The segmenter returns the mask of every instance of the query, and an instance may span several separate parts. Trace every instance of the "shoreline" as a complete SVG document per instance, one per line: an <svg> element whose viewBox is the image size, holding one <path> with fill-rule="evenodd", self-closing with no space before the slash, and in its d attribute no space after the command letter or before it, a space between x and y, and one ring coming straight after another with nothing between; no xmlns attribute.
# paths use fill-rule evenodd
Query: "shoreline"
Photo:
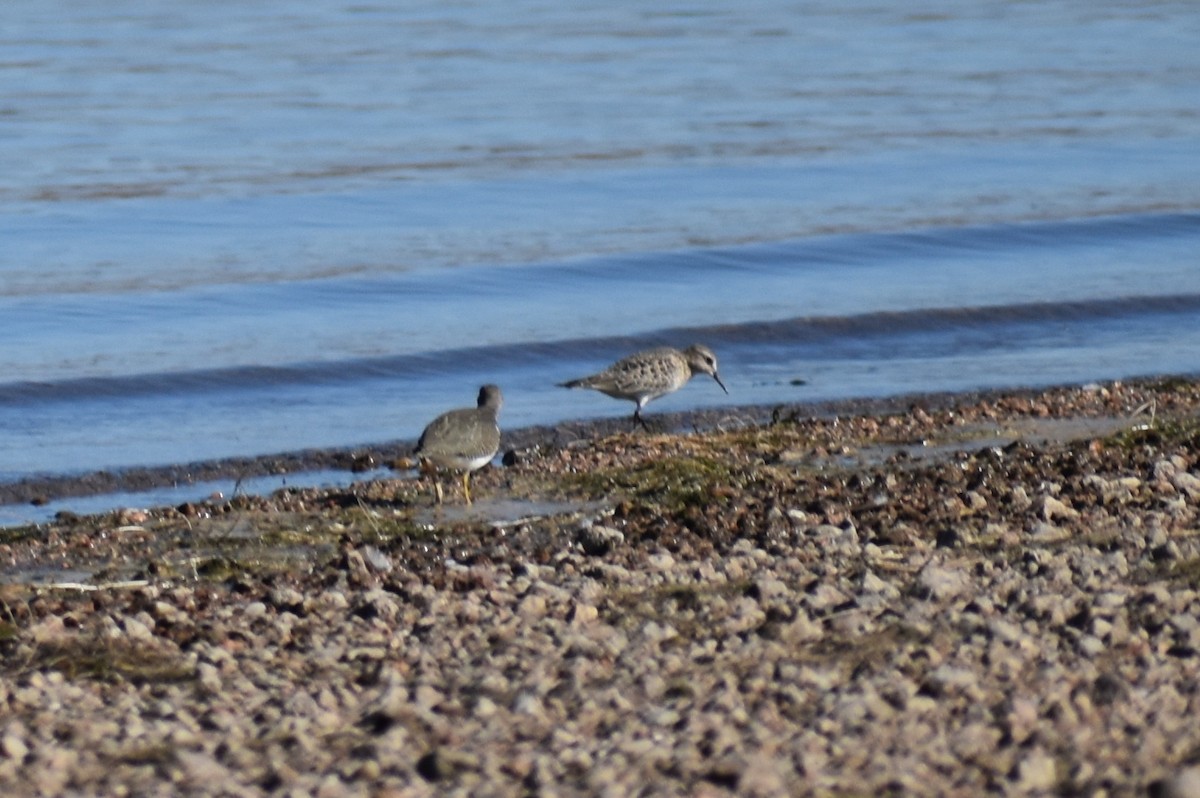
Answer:
<svg viewBox="0 0 1200 798"><path fill-rule="evenodd" d="M252 456L238 456L176 464L122 467L74 474L32 474L11 482L0 482L0 506L22 504L42 505L56 500L124 493L137 493L192 484L331 471L355 474L384 468L410 458L415 441L396 440L366 445L284 451ZM985 389L959 392L910 393L888 396L756 405L741 405L647 415L657 432L708 431L727 425L762 425L775 417L791 418L898 412L913 406L940 408L956 402L967 402L1007 396L1031 396L1046 391L1070 389L1079 385ZM531 448L556 448L581 440L587 440L632 430L628 417L624 415L574 420L546 426L540 425L509 430L502 429L501 454ZM1190 377L1174 374L1125 380L1125 384L1137 385Z"/></svg>
<svg viewBox="0 0 1200 798"><path fill-rule="evenodd" d="M515 448L510 464L477 471L470 508L453 492L436 508L427 480L372 479L336 489L295 488L178 508L118 511L0 532L0 790L11 796L61 794L320 795L554 794L779 795L1195 795L1200 725L1200 381L1169 379L930 398L877 412L786 415L756 426L728 415L703 432L614 434Z"/></svg>

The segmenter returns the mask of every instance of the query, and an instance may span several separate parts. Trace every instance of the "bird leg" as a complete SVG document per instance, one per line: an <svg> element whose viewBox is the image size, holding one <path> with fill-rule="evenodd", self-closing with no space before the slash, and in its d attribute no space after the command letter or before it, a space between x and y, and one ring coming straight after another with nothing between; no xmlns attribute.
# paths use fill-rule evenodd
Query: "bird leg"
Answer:
<svg viewBox="0 0 1200 798"><path fill-rule="evenodd" d="M439 480L438 470L431 461L422 458L418 462L418 469L420 474L427 476L433 481L435 490L436 502L438 505L442 504L444 499L442 487Z"/></svg>
<svg viewBox="0 0 1200 798"><path fill-rule="evenodd" d="M469 489L470 470L463 472L463 488L465 500L467 505L471 505L472 501Z"/></svg>

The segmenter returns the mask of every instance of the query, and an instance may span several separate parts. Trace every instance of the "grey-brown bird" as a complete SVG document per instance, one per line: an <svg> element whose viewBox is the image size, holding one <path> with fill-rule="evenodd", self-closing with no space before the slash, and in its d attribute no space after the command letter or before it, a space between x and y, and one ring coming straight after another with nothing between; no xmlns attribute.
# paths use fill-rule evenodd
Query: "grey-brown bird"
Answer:
<svg viewBox="0 0 1200 798"><path fill-rule="evenodd" d="M668 347L655 348L636 353L618 361L599 373L562 383L561 387L594 389L614 398L631 400L637 404L632 420L646 427L640 411L652 400L678 390L697 374L711 375L724 392L729 393L718 375L716 355L705 345L695 344L682 351Z"/></svg>
<svg viewBox="0 0 1200 798"><path fill-rule="evenodd" d="M463 492L467 505L472 503L469 487L469 479L472 472L481 468L492 460L499 449L500 435L497 419L503 400L499 386L488 384L480 388L476 407L451 410L435 418L424 430L416 446L415 454L434 468L444 468L462 471ZM434 480L438 504L443 502L442 488L435 473Z"/></svg>

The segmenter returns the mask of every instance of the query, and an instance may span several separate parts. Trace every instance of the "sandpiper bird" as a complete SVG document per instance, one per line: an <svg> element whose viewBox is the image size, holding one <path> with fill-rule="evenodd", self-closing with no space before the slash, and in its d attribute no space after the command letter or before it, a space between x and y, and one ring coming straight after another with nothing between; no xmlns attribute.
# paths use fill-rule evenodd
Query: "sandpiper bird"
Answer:
<svg viewBox="0 0 1200 798"><path fill-rule="evenodd" d="M437 417L423 431L414 453L432 466L463 471L463 492L467 504L471 504L469 485L470 474L490 462L499 450L500 434L497 419L502 402L502 395L498 386L490 384L480 387L476 407L451 410ZM438 504L443 501L442 487L435 474L434 479Z"/></svg>
<svg viewBox="0 0 1200 798"><path fill-rule="evenodd" d="M678 390L697 374L711 375L726 393L729 393L718 375L716 356L707 346L695 344L682 351L668 347L656 348L639 352L618 361L599 373L559 384L563 387L594 389L612 397L637 402L633 418L636 423L646 426L640 411L649 401Z"/></svg>

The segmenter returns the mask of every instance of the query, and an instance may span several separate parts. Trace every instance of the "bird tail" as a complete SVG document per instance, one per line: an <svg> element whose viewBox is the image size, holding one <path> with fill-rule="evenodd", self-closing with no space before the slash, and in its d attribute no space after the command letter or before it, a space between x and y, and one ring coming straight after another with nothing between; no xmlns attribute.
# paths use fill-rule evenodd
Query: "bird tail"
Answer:
<svg viewBox="0 0 1200 798"><path fill-rule="evenodd" d="M557 383L557 387L574 388L584 387L585 383L585 380L581 378L559 383Z"/></svg>

